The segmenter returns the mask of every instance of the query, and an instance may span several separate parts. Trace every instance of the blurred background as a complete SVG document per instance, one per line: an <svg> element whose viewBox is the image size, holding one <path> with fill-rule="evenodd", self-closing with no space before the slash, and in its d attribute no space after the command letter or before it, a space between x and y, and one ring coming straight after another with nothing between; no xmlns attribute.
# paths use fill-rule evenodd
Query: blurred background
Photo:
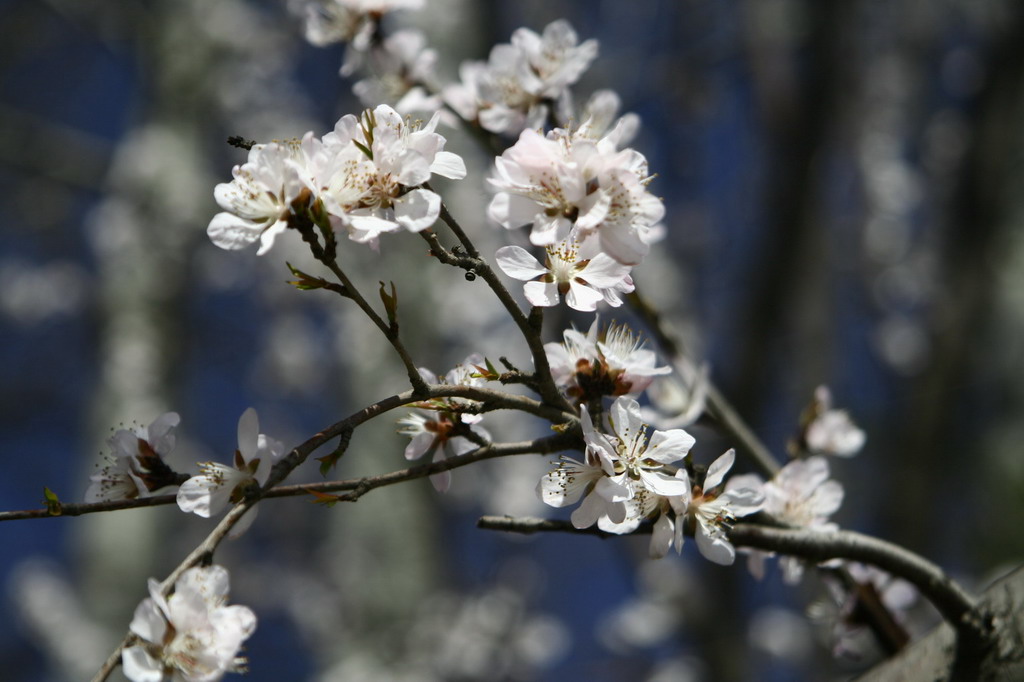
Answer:
<svg viewBox="0 0 1024 682"><path fill-rule="evenodd" d="M832 463L848 494L837 519L843 526L889 538L935 561L974 590L1024 559L1024 387L1024 7L1010 0L507 1L427 0L426 10L389 16L385 27L418 26L441 54L440 75L450 81L463 59L480 59L522 25L537 31L562 16L600 45L600 56L575 89L581 103L595 88L613 88L644 125L633 146L647 156L668 209L664 247L634 272L638 285L682 332L694 359L710 362L713 379L780 458L816 385L824 384L869 436L860 456ZM45 485L66 501L80 501L113 427L148 423L167 409L182 414L172 464L190 472L198 460L229 460L241 411L255 405L264 432L292 446L362 406L405 388L404 374L368 322L328 293L294 291L283 261L311 266L298 240L286 238L268 256L218 250L206 237L215 186L246 153L224 143L229 134L260 140L326 133L341 115L362 109L338 71L344 47L314 48L303 40L301 21L281 3L234 0L1 0L0 5L0 448L0 508L39 508ZM645 538L509 537L474 529L480 513L562 516L537 502L533 489L550 458L525 457L459 470L444 497L423 480L374 492L353 505L324 509L299 498L264 503L254 528L216 553L232 573L232 601L254 608L260 624L247 646L252 681L684 680L846 679L878 659L867 639L854 656L833 660L828 632L802 617L826 592L813 574L797 589L785 587L774 567L760 584L743 567L712 567L688 544L682 556L648 561ZM0 661L9 682L88 680L121 638L150 577L164 577L213 525L167 507L82 517L0 525ZM529 364L483 286L426 260L421 240L394 235L377 255L354 245L341 260L370 295L380 279L395 279L415 358L441 375L473 351ZM470 168L467 180L439 186L486 254L505 239L482 212L491 161L456 131L442 131ZM394 413L358 431L337 477L380 473L405 466ZM544 424L491 415L485 425L500 440L544 433ZM730 445L699 423L694 457L705 464ZM926 632L936 617L924 606L910 613L910 631ZM319 480L312 462L293 481Z"/></svg>

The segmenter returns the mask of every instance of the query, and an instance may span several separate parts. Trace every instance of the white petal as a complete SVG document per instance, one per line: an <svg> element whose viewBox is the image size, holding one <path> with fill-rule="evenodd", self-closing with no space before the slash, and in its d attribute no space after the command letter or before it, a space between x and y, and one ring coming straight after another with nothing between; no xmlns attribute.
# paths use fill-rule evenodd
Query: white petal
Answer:
<svg viewBox="0 0 1024 682"><path fill-rule="evenodd" d="M161 682L164 678L161 664L153 658L140 646L133 646L122 650L122 669L125 676L132 682Z"/></svg>
<svg viewBox="0 0 1024 682"><path fill-rule="evenodd" d="M706 491L719 485L722 481L725 475L732 466L735 459L735 449L730 449L712 463L708 468L702 488Z"/></svg>
<svg viewBox="0 0 1024 682"><path fill-rule="evenodd" d="M435 155L434 160L430 167L430 171L435 174L452 179L461 179L465 177L467 173L464 161L459 155L450 152L440 151Z"/></svg>
<svg viewBox="0 0 1024 682"><path fill-rule="evenodd" d="M569 282L569 290L566 296L566 304L575 310L583 312L591 312L596 310L597 304L603 301L604 297L602 293L590 287L581 284L574 280Z"/></svg>
<svg viewBox="0 0 1024 682"><path fill-rule="evenodd" d="M159 644L163 642L167 627L167 623L163 615L152 598L145 598L136 608L129 627L131 631L146 641Z"/></svg>
<svg viewBox="0 0 1024 682"><path fill-rule="evenodd" d="M609 505L607 501L599 495L592 492L584 498L583 502L571 515L571 522L574 527L578 529L588 528L594 524L601 516L605 514Z"/></svg>
<svg viewBox="0 0 1024 682"><path fill-rule="evenodd" d="M430 190L418 189L409 192L394 201L395 221L412 232L419 232L430 227L436 222L439 215L441 203L440 196Z"/></svg>
<svg viewBox="0 0 1024 682"><path fill-rule="evenodd" d="M435 439L434 434L428 431L424 431L414 436L404 450L404 455L407 460L413 460L419 458L427 452L433 444Z"/></svg>
<svg viewBox="0 0 1024 682"><path fill-rule="evenodd" d="M535 281L533 282L527 282L524 286L524 294L526 298L533 306L540 307L549 307L557 305L560 299L557 284Z"/></svg>
<svg viewBox="0 0 1024 682"><path fill-rule="evenodd" d="M644 453L646 457L665 464L674 462L685 457L695 443L695 438L683 429L673 429L665 431L655 431L649 440L647 448Z"/></svg>
<svg viewBox="0 0 1024 682"><path fill-rule="evenodd" d="M675 497L690 494L689 481L669 476L663 473L650 471L641 469L640 474L641 479L647 489L659 495L667 497Z"/></svg>
<svg viewBox="0 0 1024 682"><path fill-rule="evenodd" d="M242 249L259 240L262 233L267 226L267 221L255 222L238 217L231 213L223 212L215 215L207 228L207 233L212 242L217 246L223 249L230 250Z"/></svg>
<svg viewBox="0 0 1024 682"><path fill-rule="evenodd" d="M674 541L674 524L667 513L662 513L654 525L649 550L649 556L652 558L663 558L667 553Z"/></svg>
<svg viewBox="0 0 1024 682"><path fill-rule="evenodd" d="M699 551L704 557L713 562L722 565L730 565L734 563L735 557L735 549L723 536L717 535L712 538L702 523L698 523L696 535L696 539Z"/></svg>
<svg viewBox="0 0 1024 682"><path fill-rule="evenodd" d="M528 281L547 273L547 269L533 256L523 248L516 246L505 246L498 249L495 254L495 262L506 275L521 281Z"/></svg>
<svg viewBox="0 0 1024 682"><path fill-rule="evenodd" d="M259 427L258 416L254 408L250 407L244 411L239 420L237 429L238 449L247 463L256 456L258 449L258 443Z"/></svg>
<svg viewBox="0 0 1024 682"><path fill-rule="evenodd" d="M606 254L600 252L576 275L596 288L607 288L617 286L629 274L631 267L618 262Z"/></svg>

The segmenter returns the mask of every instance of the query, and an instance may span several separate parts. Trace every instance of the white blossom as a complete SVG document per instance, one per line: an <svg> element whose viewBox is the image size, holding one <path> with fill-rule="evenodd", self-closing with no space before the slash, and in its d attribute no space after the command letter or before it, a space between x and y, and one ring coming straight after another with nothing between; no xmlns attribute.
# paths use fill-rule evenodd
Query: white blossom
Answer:
<svg viewBox="0 0 1024 682"><path fill-rule="evenodd" d="M641 416L638 402L628 397L619 397L612 405L609 412L609 422L614 435L601 433L595 428L585 405L581 407L581 422L586 448L584 463L564 457L556 469L542 477L537 489L542 501L556 507L574 503L586 491L586 497L570 518L575 528L585 528L597 523L602 530L621 534L630 532L638 526L641 520L653 512L660 497L679 496L689 491L688 483L665 472L666 466L686 457L694 442L694 438L683 430L655 431L649 435Z"/></svg>
<svg viewBox="0 0 1024 682"><path fill-rule="evenodd" d="M542 127L552 114L552 106L564 121L571 110L569 87L576 82L597 55L598 42L590 39L579 44L577 34L565 20L559 20L548 25L540 35L523 27L514 32L510 43L493 46L487 62L465 62L460 67L460 83L446 87L443 92L446 102L466 120L477 121L486 130L497 133L517 134L525 129Z"/></svg>
<svg viewBox="0 0 1024 682"><path fill-rule="evenodd" d="M531 225L530 242L538 246L548 246L571 237L587 248L605 253L624 265L637 265L648 252L664 213L663 203L646 189L649 179L646 159L633 149L618 150L615 142L604 138L599 140L557 129L545 136L531 129L523 131L516 143L495 160L495 174L489 181L496 193L488 207L488 217L508 230ZM588 240L596 240L596 246L587 244Z"/></svg>
<svg viewBox="0 0 1024 682"><path fill-rule="evenodd" d="M214 194L216 201L225 210L215 215L207 229L208 236L218 247L229 250L242 249L259 240L258 255L263 255L272 247L277 236L287 229L293 202L299 199L306 186L303 180L304 170L302 162L305 152L302 147L312 144L313 134L308 132L301 142L297 140L254 145L250 150L247 163L233 168L233 182L217 184Z"/></svg>
<svg viewBox="0 0 1024 682"><path fill-rule="evenodd" d="M618 291L630 292L634 288L629 275L630 267L619 263L606 254L598 253L589 258L583 255L575 240L566 240L558 244L546 247L546 261L544 266L526 250L517 246L506 246L497 250L495 258L497 265L509 276L525 282L524 293L531 305L539 307L557 306L562 296L570 308L585 312L595 311L598 303L607 302L615 308L623 303L617 295Z"/></svg>
<svg viewBox="0 0 1024 682"><path fill-rule="evenodd" d="M238 448L235 453L233 466L215 462L207 462L200 464L201 473L182 484L177 495L177 504L182 511L207 518L219 513L229 505L240 502L248 485L264 485L269 477L271 469L284 453L284 444L259 432L259 424L256 410L250 407L241 416L238 423ZM240 534L253 522L257 511L253 507L233 529L234 536Z"/></svg>
<svg viewBox="0 0 1024 682"><path fill-rule="evenodd" d="M174 483L174 475L163 459L173 450L176 440L174 431L180 420L178 413L168 412L159 416L147 427L137 427L133 430L119 429L107 441L113 452L106 456L106 462L99 472L90 477L91 483L85 494L85 502L90 503L103 501L133 499L151 496L154 491Z"/></svg>
<svg viewBox="0 0 1024 682"><path fill-rule="evenodd" d="M398 31L385 38L378 48L370 51L367 58L371 61L372 76L360 80L353 85L353 90L365 106L375 106L381 103L391 104L399 113L438 111L442 105L440 96L429 92L435 80L434 71L438 56L436 51L427 47L426 37L421 31L411 30Z"/></svg>
<svg viewBox="0 0 1024 682"><path fill-rule="evenodd" d="M840 508L844 494L843 487L839 482L831 479L827 460L821 456L814 456L807 459L791 461L778 471L772 479L762 484L759 476L752 474L731 479L729 484L754 487L760 484L765 496L763 511L780 521L789 525L820 531L836 530L838 525L828 521L828 517ZM805 563L796 557L785 556L779 560L785 582L792 585L800 581ZM747 550L749 554L748 566L752 574L760 579L764 573L763 562L768 553L756 550Z"/></svg>
<svg viewBox="0 0 1024 682"><path fill-rule="evenodd" d="M599 320L595 319L586 335L574 329L564 330L562 343L548 343L543 346L556 385L570 397L584 402L592 397L603 395L636 397L649 386L656 376L669 374L672 370L667 366L657 366L656 353L644 347L644 342L625 325L611 324L599 334Z"/></svg>
<svg viewBox="0 0 1024 682"><path fill-rule="evenodd" d="M804 438L808 451L815 454L827 454L844 457L850 457L858 453L862 448L866 439L865 433L855 425L846 411L833 409L831 392L824 386L819 386L815 392L815 399L811 409L814 416L806 426L804 432Z"/></svg>
<svg viewBox="0 0 1024 682"><path fill-rule="evenodd" d="M725 475L735 462L735 451L730 449L711 464L708 468L702 485L690 487L689 477L684 468L675 474L686 483L686 494L668 499L676 515L676 525L680 522L679 517L686 516L695 520L695 537L699 551L706 558L718 564L729 565L735 561L735 549L728 540L727 532L736 518L755 513L762 508L764 496L759 488L751 486L721 488ZM674 538L678 552L682 541L682 533L676 533Z"/></svg>
<svg viewBox="0 0 1024 682"><path fill-rule="evenodd" d="M238 656L242 643L255 631L256 617L248 607L226 604L229 588L229 578L227 570L217 565L187 569L176 581L173 594L165 598L157 581L151 579L148 584L150 596L142 601L136 609L129 629L141 640L122 651L122 664L125 675L133 682L214 682L221 679L226 672L241 672L246 660Z"/></svg>
<svg viewBox="0 0 1024 682"><path fill-rule="evenodd" d="M350 238L360 243L374 243L380 234L401 229L418 232L433 225L440 213L441 198L435 192L418 187L434 174L454 179L465 177L465 164L458 155L443 150L446 140L435 131L440 116L437 112L424 126L409 122L390 106L381 105L357 118L349 114L338 120L333 132L323 137L325 162L317 169L314 189L335 223L348 229Z"/></svg>
<svg viewBox="0 0 1024 682"><path fill-rule="evenodd" d="M324 46L339 42L349 43L341 70L343 76L351 75L361 66L363 56L372 46L374 34L382 17L393 11L403 9L420 9L425 0L292 0L290 4L295 12L303 17L306 39L315 46Z"/></svg>
<svg viewBox="0 0 1024 682"><path fill-rule="evenodd" d="M475 401L454 397L429 400L419 404L423 407L397 420L401 427L398 432L411 438L404 451L405 459L412 460L430 454L435 462L467 453L478 447L480 442L490 442L491 435L479 424L484 417L464 410L473 406ZM474 375L485 361L482 355L472 354L441 378L426 368L419 368L419 374L427 384L434 385L440 384L456 386L482 386L486 380ZM450 486L451 471L442 471L431 476L431 481L438 492L446 492Z"/></svg>

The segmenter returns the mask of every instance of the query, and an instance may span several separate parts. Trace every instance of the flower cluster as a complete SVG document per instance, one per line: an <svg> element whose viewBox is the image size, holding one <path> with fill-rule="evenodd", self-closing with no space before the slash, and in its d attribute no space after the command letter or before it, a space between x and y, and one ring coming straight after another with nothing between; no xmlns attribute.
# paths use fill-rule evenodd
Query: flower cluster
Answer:
<svg viewBox="0 0 1024 682"><path fill-rule="evenodd" d="M654 520L650 551L652 557L663 557L673 544L681 552L684 527L687 522L695 526L698 548L705 557L717 563L732 564L736 552L725 534L734 519L759 511L763 497L759 489L745 487L720 490L725 474L732 465L735 454L730 450L709 467L702 486L692 485L685 467L671 471L670 465L687 457L695 441L692 436L682 429L648 432L636 400L621 396L611 405L609 419L611 435L596 430L585 405L581 407L581 420L586 447L584 463L562 456L558 467L540 479L536 490L543 502L555 507L569 506L583 497L583 501L570 517L575 528L586 528L596 523L601 530L619 534L633 532L643 520Z"/></svg>
<svg viewBox="0 0 1024 682"><path fill-rule="evenodd" d="M176 582L173 593L165 599L157 581L151 579L148 584L150 596L142 601L135 611L130 630L139 638L139 642L122 650L122 664L125 675L133 682L160 682L165 679L180 682L214 682L221 679L226 672L241 672L246 660L237 655L243 643L255 631L256 617L246 606L226 605L230 579L227 570L217 565L187 569Z"/></svg>
<svg viewBox="0 0 1024 682"><path fill-rule="evenodd" d="M632 149L619 149L629 126L621 122L600 138L610 119L606 111L589 118L574 132L556 128L545 136L532 129L524 130L516 143L495 160L495 175L488 181L496 192L488 207L488 217L508 230L531 225L530 243L545 249L545 264L520 246L506 246L497 251L496 262L507 275L525 282L524 295L533 306L556 306L562 296L573 309L590 312L602 301L613 307L621 304L621 295L635 290L630 273L649 251L650 244L662 235L663 202L646 189L650 178L645 157Z"/></svg>
<svg viewBox="0 0 1024 682"><path fill-rule="evenodd" d="M163 459L174 449L176 438L174 431L180 421L180 416L172 411L159 416L147 427L138 427L134 430L118 429L108 441L113 452L105 457L106 461L99 473L90 476L91 484L84 495L87 503L148 497L161 488L178 483L176 476Z"/></svg>
<svg viewBox="0 0 1024 682"><path fill-rule="evenodd" d="M245 164L233 168L234 181L217 185L214 196L224 211L213 217L207 231L215 245L225 249L238 249L260 241L259 255L268 252L277 236L289 227L309 226L313 221L325 228L346 233L351 240L375 246L381 234L403 229L418 232L431 226L439 216L441 200L435 192L421 187L434 174L458 180L466 175L465 164L459 155L443 151L446 139L435 132L439 113L423 126L405 119L390 106L381 105L361 116L347 115L340 119L333 130L321 139L308 132L301 140L254 145Z"/></svg>
<svg viewBox="0 0 1024 682"><path fill-rule="evenodd" d="M420 408L397 421L402 427L398 432L411 438L404 452L406 459L413 460L429 454L435 462L466 453L491 440L490 434L478 424L483 420L482 415L465 411L474 405L473 401L455 397L429 400L419 404ZM482 386L486 381L477 375L485 361L482 355L472 354L443 377L439 377L426 368L419 368L419 374L427 384L434 385L441 384L453 386ZM446 492L450 485L451 475L449 470L431 475L431 482L439 492Z"/></svg>
<svg viewBox="0 0 1024 682"><path fill-rule="evenodd" d="M398 9L420 9L425 0L293 0L292 5L294 10L304 18L305 34L310 43L319 46L345 41L349 45L341 71L341 75L351 75L359 66L363 55L372 45L377 34L380 21L384 15Z"/></svg>
<svg viewBox="0 0 1024 682"><path fill-rule="evenodd" d="M633 334L627 326L611 324L599 334L599 322L596 318L585 335L574 329L564 330L562 343L548 343L543 347L556 385L568 396L580 404L605 396L637 396L648 387L656 376L669 374L672 370L667 366L658 366L654 352L645 348L642 340Z"/></svg>
<svg viewBox="0 0 1024 682"><path fill-rule="evenodd" d="M487 62L464 62L460 68L461 82L443 88L443 98L464 120L478 123L484 130L514 135L525 129L543 127L553 116L563 122L568 120L572 109L569 87L577 81L598 54L598 42L590 39L579 44L576 33L568 22L559 20L547 25L541 35L523 27L515 31L509 43L493 46Z"/></svg>

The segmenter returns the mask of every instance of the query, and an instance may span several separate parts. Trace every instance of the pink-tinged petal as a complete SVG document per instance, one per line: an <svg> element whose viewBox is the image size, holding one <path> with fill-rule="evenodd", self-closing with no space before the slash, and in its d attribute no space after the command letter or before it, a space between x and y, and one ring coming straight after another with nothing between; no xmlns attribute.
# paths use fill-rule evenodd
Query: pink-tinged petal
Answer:
<svg viewBox="0 0 1024 682"><path fill-rule="evenodd" d="M553 283L539 282L536 281L532 282L527 282L524 286L524 294L529 303L536 307L549 307L557 305L560 299L557 284Z"/></svg>
<svg viewBox="0 0 1024 682"><path fill-rule="evenodd" d="M164 681L163 666L158 661L148 654L142 646L133 646L122 650L122 667L124 675L133 682L160 682Z"/></svg>
<svg viewBox="0 0 1024 682"><path fill-rule="evenodd" d="M434 443L435 435L428 431L424 431L414 436L404 450L404 455L407 460L412 460L417 459L425 454Z"/></svg>
<svg viewBox="0 0 1024 682"><path fill-rule="evenodd" d="M441 203L440 196L431 191L423 189L416 189L405 194L394 201L395 221L412 232L419 232L430 227L436 222L439 215Z"/></svg>
<svg viewBox="0 0 1024 682"><path fill-rule="evenodd" d="M247 220L226 212L215 214L207 229L208 236L215 245L226 250L237 250L245 248L259 240L262 233L267 226L267 221L257 222Z"/></svg>
<svg viewBox="0 0 1024 682"><path fill-rule="evenodd" d="M523 248L516 246L505 246L498 249L495 254L495 261L498 266L506 275L521 281L528 281L547 273L547 269L532 255Z"/></svg>
<svg viewBox="0 0 1024 682"><path fill-rule="evenodd" d="M254 458L258 451L258 445L259 425L258 418L255 408L249 407L244 411L239 420L237 429L238 449L247 463Z"/></svg>
<svg viewBox="0 0 1024 682"><path fill-rule="evenodd" d="M569 283L569 290L566 295L566 303L569 307L582 312L591 312L596 310L597 304L603 301L604 297L601 292L572 280Z"/></svg>
<svg viewBox="0 0 1024 682"><path fill-rule="evenodd" d="M735 449L730 449L712 463L708 468L702 488L706 491L717 486L722 483L725 475L732 466L735 459Z"/></svg>
<svg viewBox="0 0 1024 682"><path fill-rule="evenodd" d="M145 598L136 608L129 627L132 632L148 642L159 644L163 642L167 627L167 622L164 616L152 598Z"/></svg>
<svg viewBox="0 0 1024 682"><path fill-rule="evenodd" d="M674 524L667 513L662 513L654 525L651 540L649 547L649 556L654 559L663 558L667 553L674 541Z"/></svg>
<svg viewBox="0 0 1024 682"><path fill-rule="evenodd" d="M445 493L449 490L451 483L451 471L448 470L439 472L430 476L430 481L435 490L439 493Z"/></svg>
<svg viewBox="0 0 1024 682"><path fill-rule="evenodd" d="M434 156L434 160L430 167L430 171L435 174L452 179L461 179L465 177L467 173L465 163L461 156L450 152L440 151Z"/></svg>
<svg viewBox="0 0 1024 682"><path fill-rule="evenodd" d="M702 522L699 522L696 534L697 545L700 552L704 557L713 562L722 565L732 565L735 560L735 549L724 537L718 534L712 535Z"/></svg>

